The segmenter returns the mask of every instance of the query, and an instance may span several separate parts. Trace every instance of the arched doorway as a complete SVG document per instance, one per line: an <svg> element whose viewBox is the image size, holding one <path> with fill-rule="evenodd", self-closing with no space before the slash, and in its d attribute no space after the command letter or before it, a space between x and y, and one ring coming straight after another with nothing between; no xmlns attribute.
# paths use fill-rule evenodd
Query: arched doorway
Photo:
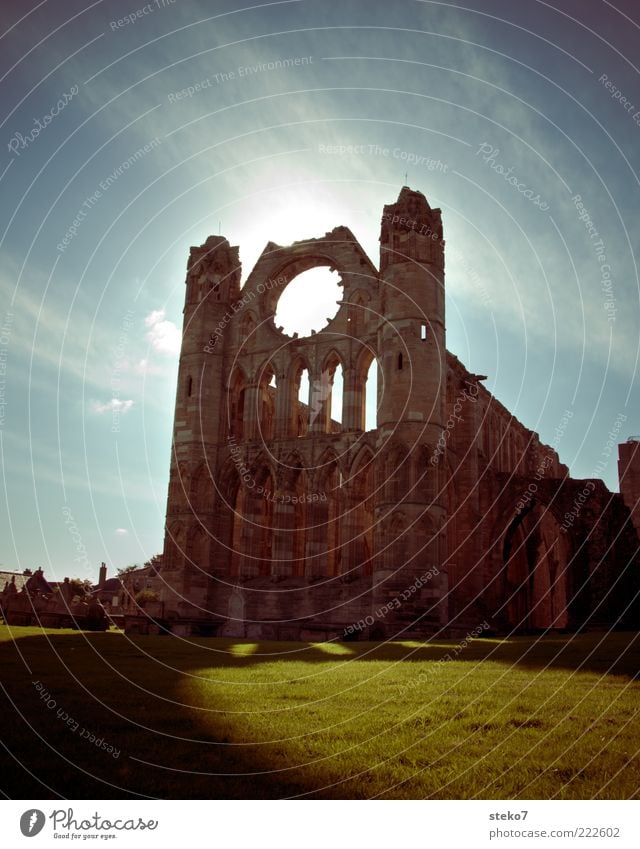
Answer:
<svg viewBox="0 0 640 849"><path fill-rule="evenodd" d="M546 629L561 629L567 627L569 620L567 605L567 579L570 560L569 541L550 509L533 501L512 520L505 534L503 546L503 611L512 629L522 631L534 631Z"/></svg>

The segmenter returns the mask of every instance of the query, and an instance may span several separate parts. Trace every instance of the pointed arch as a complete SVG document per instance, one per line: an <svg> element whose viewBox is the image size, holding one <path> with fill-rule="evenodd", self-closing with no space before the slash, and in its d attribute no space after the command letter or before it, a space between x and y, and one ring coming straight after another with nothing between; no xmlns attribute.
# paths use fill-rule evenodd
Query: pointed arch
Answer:
<svg viewBox="0 0 640 849"><path fill-rule="evenodd" d="M330 433L342 431L342 424L345 420L344 399L344 386L345 368L342 356L337 349L332 348L324 358L320 374L314 379L310 397L310 424L316 417L319 421L321 426L315 429L320 432Z"/></svg>
<svg viewBox="0 0 640 849"><path fill-rule="evenodd" d="M360 338L363 333L369 317L369 312L368 305L371 299L370 294L364 290L359 288L350 294L349 301L350 302L347 321L350 335L356 338Z"/></svg>
<svg viewBox="0 0 640 849"><path fill-rule="evenodd" d="M432 458L436 458L436 452L430 446L422 445L414 450L412 458L411 479L411 484L416 500L423 502L428 506L435 502L440 492L439 479L440 465L436 462L431 462Z"/></svg>
<svg viewBox="0 0 640 849"><path fill-rule="evenodd" d="M310 371L311 369L309 360L304 352L298 351L290 362L287 374L288 379L292 380L304 370Z"/></svg>
<svg viewBox="0 0 640 849"><path fill-rule="evenodd" d="M343 366L343 356L336 347L332 347L326 354L322 362L322 371L332 371L338 366Z"/></svg>
<svg viewBox="0 0 640 849"><path fill-rule="evenodd" d="M306 518L305 575L312 580L340 574L342 566L341 535L342 497L341 484L343 479L336 453L328 447L322 454L316 465L315 488L307 505Z"/></svg>
<svg viewBox="0 0 640 849"><path fill-rule="evenodd" d="M326 488L328 481L334 477L334 473L337 474L336 481L338 486L341 480L344 480L343 470L341 464L340 459L334 448L330 447L326 447L321 454L316 464L316 477L319 488Z"/></svg>
<svg viewBox="0 0 640 849"><path fill-rule="evenodd" d="M210 537L203 527L197 525L190 533L187 552L189 564L196 570L207 573L209 572L209 547Z"/></svg>
<svg viewBox="0 0 640 849"><path fill-rule="evenodd" d="M272 483L271 492L275 492L275 485L276 475L272 459L266 453L260 452L251 465L250 473L251 481L247 481L248 487L252 489L256 488L264 490L269 483Z"/></svg>
<svg viewBox="0 0 640 849"><path fill-rule="evenodd" d="M243 351L246 351L252 348L255 344L255 333L257 325L257 320L252 311L247 311L240 324L240 346Z"/></svg>
<svg viewBox="0 0 640 849"><path fill-rule="evenodd" d="M165 545L163 555L163 568L168 570L181 569L184 564L186 549L185 541L186 539L186 533L183 523L179 521L173 521L167 528L165 539Z"/></svg>
<svg viewBox="0 0 640 849"><path fill-rule="evenodd" d="M382 560L384 569L395 573L406 565L407 557L407 520L403 512L395 510L382 521Z"/></svg>
<svg viewBox="0 0 640 849"><path fill-rule="evenodd" d="M373 472L375 464L375 455L373 450L370 445L364 444L359 450L353 459L350 467L349 480L353 479L357 479L361 472L369 471Z"/></svg>
<svg viewBox="0 0 640 849"><path fill-rule="evenodd" d="M306 357L299 353L292 360L287 374L285 390L287 394L287 401L285 405L285 421L283 430L286 435L299 437L307 435L309 423L309 377L311 373L309 363ZM301 397L301 386L305 387L306 398Z"/></svg>
<svg viewBox="0 0 640 849"><path fill-rule="evenodd" d="M227 400L227 412L228 430L229 436L240 442L244 440L245 434L245 419L246 395L248 382L246 374L240 366L236 365L231 375L228 383Z"/></svg>
<svg viewBox="0 0 640 849"><path fill-rule="evenodd" d="M220 501L233 505L235 501L236 492L240 482L237 465L232 457L228 457L223 463L217 476L217 481L214 482L215 497Z"/></svg>
<svg viewBox="0 0 640 849"><path fill-rule="evenodd" d="M352 464L348 483L349 507L345 517L345 537L348 541L347 562L347 572L353 578L372 574L373 568L375 465L374 454L371 448L365 445L359 451Z"/></svg>
<svg viewBox="0 0 640 849"><path fill-rule="evenodd" d="M346 394L345 401L351 412L350 418L354 428L364 431L374 429L376 425L377 413L377 390L378 368L375 352L371 347L364 345L357 356L352 374L352 381L350 386L345 387Z"/></svg>
<svg viewBox="0 0 640 849"><path fill-rule="evenodd" d="M257 436L262 442L271 440L274 435L278 387L273 385L275 380L276 370L274 363L269 359L257 370L256 381L257 386L256 397L256 410L253 411L258 431Z"/></svg>
<svg viewBox="0 0 640 849"><path fill-rule="evenodd" d="M301 455L297 450L293 450L286 455L279 465L280 477L279 483L283 486L290 488L297 485L298 480L302 480L306 485L307 474L307 470Z"/></svg>
<svg viewBox="0 0 640 849"><path fill-rule="evenodd" d="M413 531L415 558L411 561L412 567L423 572L431 572L434 568L440 570L443 566L445 558L443 553L446 548L446 538L444 529L438 517L432 513L426 512L416 524Z"/></svg>
<svg viewBox="0 0 640 849"><path fill-rule="evenodd" d="M193 473L191 478L190 495L190 502L191 508L195 513L213 511L214 493L213 481L211 471L206 462L202 462L196 468Z"/></svg>
<svg viewBox="0 0 640 849"><path fill-rule="evenodd" d="M390 447L386 456L384 466L385 499L395 504L399 503L406 497L409 490L411 473L409 453L405 445L398 443L393 443Z"/></svg>
<svg viewBox="0 0 640 849"><path fill-rule="evenodd" d="M535 499L523 508L510 522L504 535L502 550L503 562L503 595L501 610L512 629L526 631L567 627L569 622L568 599L570 552L570 541L551 510Z"/></svg>
<svg viewBox="0 0 640 849"><path fill-rule="evenodd" d="M260 455L243 476L237 491L234 509L232 576L250 578L270 574L272 557L273 533L273 512L275 487L271 466L265 457Z"/></svg>
<svg viewBox="0 0 640 849"><path fill-rule="evenodd" d="M274 538L271 574L275 578L304 575L305 569L307 494L307 471L300 455L297 451L291 451L279 466L273 517Z"/></svg>

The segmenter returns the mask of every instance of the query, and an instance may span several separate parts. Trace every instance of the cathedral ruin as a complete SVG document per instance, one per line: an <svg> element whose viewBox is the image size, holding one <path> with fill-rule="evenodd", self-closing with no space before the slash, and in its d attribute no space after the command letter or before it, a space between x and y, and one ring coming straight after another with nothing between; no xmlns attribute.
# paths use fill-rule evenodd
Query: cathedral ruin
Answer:
<svg viewBox="0 0 640 849"><path fill-rule="evenodd" d="M423 194L403 186L396 203L383 207L379 269L371 262L348 228L340 226L323 236L285 246L268 243L242 289L238 249L221 236L211 236L189 256L162 566L154 582L160 598L153 616L127 617L128 631L165 629L175 633L292 640L415 638L463 633L484 624L495 633L637 625L640 453L635 442L621 447L622 495L610 493L601 480L573 480L555 452L509 413L483 385L484 376L471 373L445 346L445 248L440 209L431 208ZM302 272L320 265L339 272L342 291L338 312L325 328L304 338L286 335L273 320L284 287ZM377 365L377 421L374 429L365 429L366 378L372 363ZM331 418L333 384L338 368L343 376L341 420ZM303 404L299 397L304 372L308 375L309 396Z"/></svg>

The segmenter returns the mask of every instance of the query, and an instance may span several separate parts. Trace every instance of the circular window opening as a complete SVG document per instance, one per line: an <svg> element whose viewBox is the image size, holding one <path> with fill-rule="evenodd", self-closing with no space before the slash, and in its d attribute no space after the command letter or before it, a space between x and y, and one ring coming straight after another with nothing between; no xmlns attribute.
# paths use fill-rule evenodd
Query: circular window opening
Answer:
<svg viewBox="0 0 640 849"><path fill-rule="evenodd" d="M297 332L299 337L309 336L312 331L318 332L326 326L330 320L334 318L339 309L338 302L342 300L343 294L342 288L339 284L340 275L326 267L317 267L299 274L287 285L279 298L274 320L276 327L282 326L283 332L290 336Z"/></svg>

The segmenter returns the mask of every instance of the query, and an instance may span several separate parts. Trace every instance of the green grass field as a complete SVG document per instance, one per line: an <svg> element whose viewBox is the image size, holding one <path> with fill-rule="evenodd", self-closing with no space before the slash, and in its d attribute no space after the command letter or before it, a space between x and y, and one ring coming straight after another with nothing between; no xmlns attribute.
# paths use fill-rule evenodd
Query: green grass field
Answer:
<svg viewBox="0 0 640 849"><path fill-rule="evenodd" d="M452 660L447 660L459 642L308 644L166 637L127 637L119 632L93 634L0 626L1 733L4 748L1 789L8 798L277 798L297 796L316 798L465 798L532 799L638 798L640 794L640 634L632 633L474 640Z"/></svg>

